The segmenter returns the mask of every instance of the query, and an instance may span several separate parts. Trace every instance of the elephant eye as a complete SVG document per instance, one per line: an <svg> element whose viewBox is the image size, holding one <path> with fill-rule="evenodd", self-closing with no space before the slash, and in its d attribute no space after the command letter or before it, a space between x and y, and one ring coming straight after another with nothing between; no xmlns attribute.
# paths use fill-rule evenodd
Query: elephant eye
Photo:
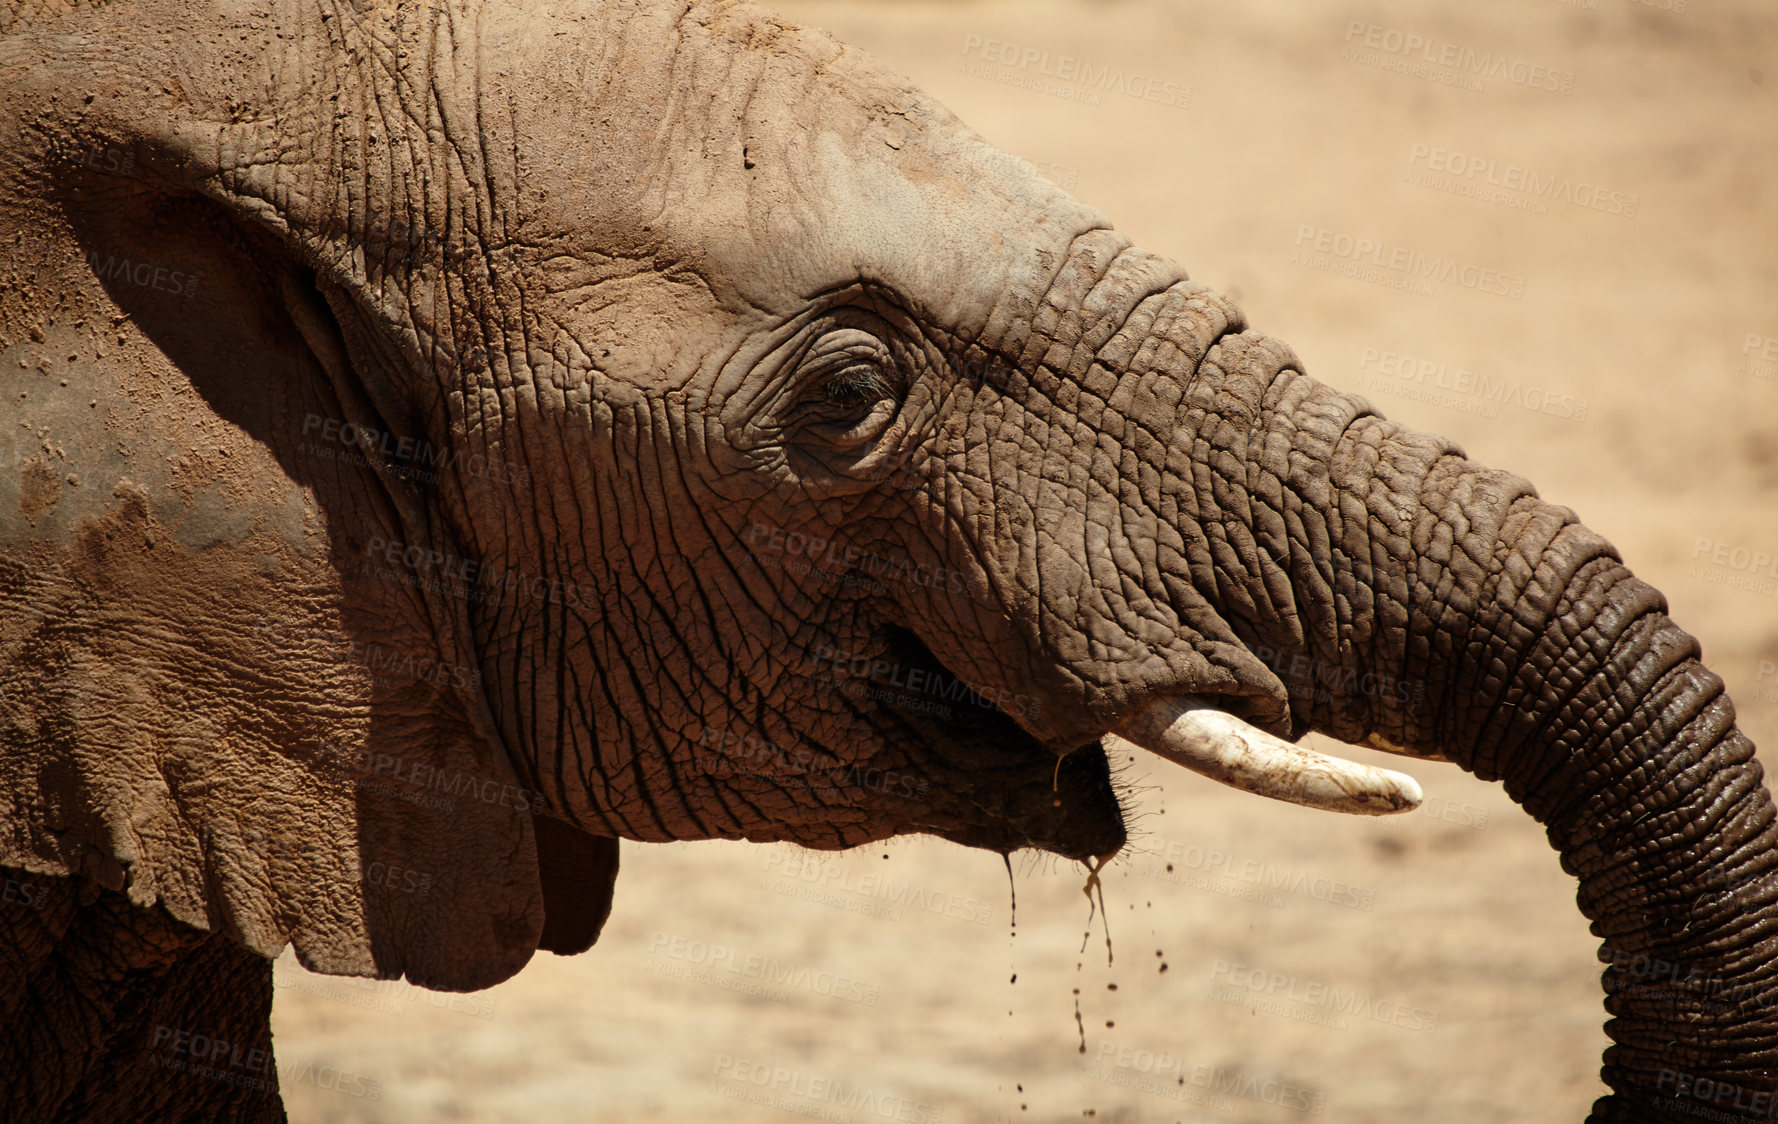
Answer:
<svg viewBox="0 0 1778 1124"><path fill-rule="evenodd" d="M893 420L899 407L899 394L889 379L875 369L850 368L823 383L822 400L808 426L808 432L819 440L840 448L851 448L875 441Z"/></svg>
<svg viewBox="0 0 1778 1124"><path fill-rule="evenodd" d="M860 332L845 332L841 338L828 340L821 354L808 357L803 364L808 388L797 419L805 434L820 443L839 449L857 448L876 440L893 420L899 409L904 388L884 360L880 342Z"/></svg>
<svg viewBox="0 0 1778 1124"><path fill-rule="evenodd" d="M894 388L882 372L872 365L854 365L845 368L824 381L823 390L829 402L839 409L845 409L869 405L894 396Z"/></svg>

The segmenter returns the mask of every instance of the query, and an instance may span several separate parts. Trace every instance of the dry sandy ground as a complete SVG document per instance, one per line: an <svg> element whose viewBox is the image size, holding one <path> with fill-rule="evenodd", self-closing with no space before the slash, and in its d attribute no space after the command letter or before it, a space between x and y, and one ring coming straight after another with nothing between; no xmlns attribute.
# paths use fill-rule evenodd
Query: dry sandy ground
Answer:
<svg viewBox="0 0 1778 1124"><path fill-rule="evenodd" d="M1778 748L1778 577L1747 572L1755 550L1778 556L1778 110L1778 14L1763 0L1417 3L1196 0L1176 3L803 3L783 10L885 58L996 143L1032 160L1144 243L1240 298L1255 324L1292 343L1313 375L1369 397L1387 415L1457 438L1480 461L1520 471L1616 542L1632 567L1663 590L1732 690L1755 742ZM1082 871L1017 858L1018 935L1010 927L1007 875L998 857L918 839L833 857L728 843L626 848L613 920L595 951L578 958L543 956L509 984L466 998L318 978L282 963L273 1025L284 1062L330 1063L378 1083L375 1099L321 1088L317 1068L284 1085L293 1120L655 1121L1302 1120L1578 1121L1597 1094L1602 1013L1593 940L1540 830L1494 789L1440 764L1409 765L1432 799L1401 822L1362 822L1273 805L1140 762L1139 853L1105 876L1114 965L1096 919L1089 940ZM1033 89L1037 69L964 54L989 39L1025 48L1173 82L1175 106L1064 81ZM1398 248L1506 276L1517 297L1452 280L1404 290L1386 264ZM1436 63L1446 46L1512 59L1508 73L1465 85ZM1308 257L1322 238L1373 241L1384 264L1354 278L1336 254ZM1556 198L1497 193L1449 153L1494 162L1494 180L1557 180ZM1402 64L1396 37L1430 41ZM1264 1004L1240 988L1264 972ZM1409 379L1384 354L1414 357Z"/></svg>

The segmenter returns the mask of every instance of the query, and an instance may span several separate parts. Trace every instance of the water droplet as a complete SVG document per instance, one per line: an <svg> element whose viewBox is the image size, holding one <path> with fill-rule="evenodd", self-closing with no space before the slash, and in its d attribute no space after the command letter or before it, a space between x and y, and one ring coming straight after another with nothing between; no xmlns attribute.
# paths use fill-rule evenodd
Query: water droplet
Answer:
<svg viewBox="0 0 1778 1124"><path fill-rule="evenodd" d="M1010 853L1003 853L1003 861L1008 875L1009 883L1010 907L1009 913L1010 917L1010 931L1012 936L1016 938L1016 885L1010 861Z"/></svg>

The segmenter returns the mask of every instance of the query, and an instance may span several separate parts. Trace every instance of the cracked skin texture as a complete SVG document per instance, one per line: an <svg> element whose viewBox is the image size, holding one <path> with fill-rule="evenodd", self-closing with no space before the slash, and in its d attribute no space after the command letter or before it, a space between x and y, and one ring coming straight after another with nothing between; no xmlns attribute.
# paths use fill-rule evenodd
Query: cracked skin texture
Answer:
<svg viewBox="0 0 1778 1124"><path fill-rule="evenodd" d="M610 909L618 840L736 838L838 848L917 831L1000 851L1034 845L1077 859L1116 851L1125 831L1099 738L1146 699L1189 692L1277 733L1377 739L1496 778L1547 830L1613 963L1654 956L1724 983L1710 995L1646 988L1623 966L1606 971L1611 1047L1596 1120L1666 1119L1655 1085L1664 1070L1765 1090L1775 1079L1773 805L1720 681L1610 546L1530 488L1317 383L1234 307L1049 184L1005 173L1004 158L904 80L827 37L737 5L119 3L9 6L0 17L0 393L31 454L0 488L0 863L51 903L6 924L4 1003L35 1015L0 1032L8 1119L94 1119L152 1102L172 1118L278 1118L268 1093L169 1070L164 1026L263 1047L271 957L288 944L315 970L473 990L515 973L537 948L573 953L591 945ZM1418 707L1288 670L1305 666L1427 685ZM70 986L98 998L85 1015L51 998Z"/></svg>

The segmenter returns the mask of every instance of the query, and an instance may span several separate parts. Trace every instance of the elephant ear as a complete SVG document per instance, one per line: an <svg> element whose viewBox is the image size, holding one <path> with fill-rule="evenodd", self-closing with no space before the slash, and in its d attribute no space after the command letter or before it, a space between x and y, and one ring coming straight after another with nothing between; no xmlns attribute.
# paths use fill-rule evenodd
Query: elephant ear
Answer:
<svg viewBox="0 0 1778 1124"><path fill-rule="evenodd" d="M593 836L553 818L539 816L535 821L537 854L546 914L538 947L560 955L571 955L586 951L595 943L611 911L614 883L618 867L618 841L613 838Z"/></svg>
<svg viewBox="0 0 1778 1124"><path fill-rule="evenodd" d="M223 159L263 167L220 127L193 122L188 91L175 91L180 110L131 100L179 83L140 78L155 48L120 41L98 12L73 12L52 29L10 37L0 61L0 135L21 138L0 152L0 173L30 196L8 201L0 241L0 391L8 405L0 477L0 866L97 881L200 929L221 930L268 958L292 943L304 965L326 973L396 977L447 990L486 987L515 973L540 946L570 951L591 945L609 908L617 845L551 822L534 783L514 768L483 694L459 546L438 494L439 477L392 466L390 449L434 448L410 429L426 411L337 288L317 284L318 255L273 206L229 186Z"/></svg>

